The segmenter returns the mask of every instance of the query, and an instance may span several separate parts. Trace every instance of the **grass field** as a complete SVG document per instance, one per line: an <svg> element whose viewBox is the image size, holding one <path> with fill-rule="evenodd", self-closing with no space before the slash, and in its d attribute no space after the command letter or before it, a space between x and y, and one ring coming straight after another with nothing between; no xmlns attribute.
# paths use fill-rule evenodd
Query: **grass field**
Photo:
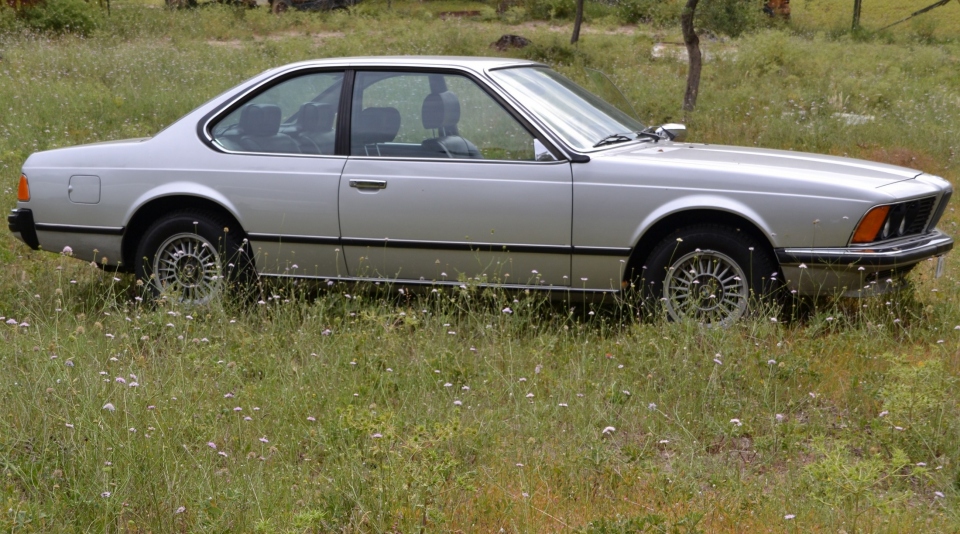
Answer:
<svg viewBox="0 0 960 534"><path fill-rule="evenodd" d="M76 258L33 251L6 235L0 237L0 529L7 532L809 532L956 532L960 527L960 260L948 258L946 277L934 280L932 264L912 272L913 292L863 301L823 301L805 318L784 324L759 315L731 329L712 330L660 320L636 321L630 301L573 305L476 288L415 296L337 285L284 284L268 287L261 302L194 308L140 301L133 280L91 267L94 251L75 251ZM432 4L396 5L403 17L372 4L353 13L272 15L215 6L181 13L120 2L87 38L8 31L0 36L0 165L6 208L12 208L18 169L30 152L79 143L150 135L212 96L271 66L306 58L363 54L496 54L488 45L504 33L521 33L535 44L512 54L539 59L582 81L584 66L609 72L648 124L685 119L694 141L734 143L847 155L915 166L959 183L960 47L953 34L930 35L909 26L890 36L850 36L833 27L847 19L847 2L794 2L795 26L763 30L737 39L703 44L712 54L704 69L699 110L685 118L680 111L685 63L653 52L653 43L677 39L673 29L622 27L611 18L595 17L576 48L568 45L568 22L438 21ZM847 126L835 113L873 116L867 124ZM940 226L957 235L959 217L952 207ZM874 25L872 2L864 3L864 24Z"/></svg>

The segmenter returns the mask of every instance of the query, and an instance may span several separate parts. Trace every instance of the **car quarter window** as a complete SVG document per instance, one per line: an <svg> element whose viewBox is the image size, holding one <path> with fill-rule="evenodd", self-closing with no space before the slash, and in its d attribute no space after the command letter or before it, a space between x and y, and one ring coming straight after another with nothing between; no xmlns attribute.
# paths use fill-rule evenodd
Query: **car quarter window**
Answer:
<svg viewBox="0 0 960 534"><path fill-rule="evenodd" d="M214 141L227 150L239 152L330 155L334 155L335 135L343 76L342 71L305 74L288 79L270 87L255 95L213 125L211 132Z"/></svg>
<svg viewBox="0 0 960 534"><path fill-rule="evenodd" d="M351 154L359 156L532 161L535 157L534 137L495 100L472 80L464 76L438 73L374 72L361 71L356 74L351 117Z"/></svg>

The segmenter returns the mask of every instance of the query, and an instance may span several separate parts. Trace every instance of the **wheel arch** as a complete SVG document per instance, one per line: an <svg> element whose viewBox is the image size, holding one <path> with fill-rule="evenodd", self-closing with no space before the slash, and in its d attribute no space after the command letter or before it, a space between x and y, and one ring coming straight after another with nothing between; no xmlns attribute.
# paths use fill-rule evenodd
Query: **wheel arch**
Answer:
<svg viewBox="0 0 960 534"><path fill-rule="evenodd" d="M129 220L124 230L121 245L121 253L124 265L129 269L133 269L137 247L144 233L151 224L164 215L173 211L187 209L195 209L210 212L226 219L232 232L235 229L243 234L244 230L235 215L228 209L221 204L208 198L188 195L169 195L154 198L138 207Z"/></svg>
<svg viewBox="0 0 960 534"><path fill-rule="evenodd" d="M630 280L635 272L639 272L652 249L669 234L678 229L696 224L709 223L727 226L736 230L745 232L761 243L766 244L772 257L776 258L774 251L774 245L768 234L759 224L739 213L714 207L691 207L664 214L645 229L632 249L625 272L625 282Z"/></svg>

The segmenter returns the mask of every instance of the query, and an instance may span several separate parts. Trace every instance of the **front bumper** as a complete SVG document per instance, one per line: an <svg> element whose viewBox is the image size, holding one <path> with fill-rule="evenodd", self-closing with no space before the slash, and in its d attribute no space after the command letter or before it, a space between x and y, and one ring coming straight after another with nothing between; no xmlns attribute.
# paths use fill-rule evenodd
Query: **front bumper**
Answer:
<svg viewBox="0 0 960 534"><path fill-rule="evenodd" d="M937 230L930 233L873 247L867 246L835 248L783 248L775 251L788 287L803 295L813 295L840 294L846 296L861 296L886 292L895 288L897 280L921 261L946 254L953 248L953 239Z"/></svg>
<svg viewBox="0 0 960 534"><path fill-rule="evenodd" d="M36 251L39 247L39 242L32 212L30 209L21 208L17 209L13 209L8 216L8 229L26 244Z"/></svg>

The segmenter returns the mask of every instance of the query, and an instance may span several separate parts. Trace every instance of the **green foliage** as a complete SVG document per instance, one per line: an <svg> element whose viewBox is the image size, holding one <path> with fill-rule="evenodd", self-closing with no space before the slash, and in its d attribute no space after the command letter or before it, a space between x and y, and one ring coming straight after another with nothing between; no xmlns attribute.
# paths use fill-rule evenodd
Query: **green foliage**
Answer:
<svg viewBox="0 0 960 534"><path fill-rule="evenodd" d="M765 21L765 16L755 0L702 0L697 8L695 25L699 31L707 31L715 34L736 37L760 27Z"/></svg>
<svg viewBox="0 0 960 534"><path fill-rule="evenodd" d="M679 27L679 22L683 7L682 1L674 0L621 0L618 4L618 14L621 21L626 24L647 23L659 28L673 26Z"/></svg>
<svg viewBox="0 0 960 534"><path fill-rule="evenodd" d="M24 10L23 17L24 22L31 28L37 31L56 33L73 33L84 36L92 34L102 22L103 15L98 6L94 3L83 0L45 0L40 3Z"/></svg>
<svg viewBox="0 0 960 534"><path fill-rule="evenodd" d="M21 24L14 9L10 7L4 2L0 2L0 34L9 33L14 32L20 28Z"/></svg>
<svg viewBox="0 0 960 534"><path fill-rule="evenodd" d="M576 8L575 0L527 0L523 5L530 18L542 20L565 19L569 19L575 16Z"/></svg>

